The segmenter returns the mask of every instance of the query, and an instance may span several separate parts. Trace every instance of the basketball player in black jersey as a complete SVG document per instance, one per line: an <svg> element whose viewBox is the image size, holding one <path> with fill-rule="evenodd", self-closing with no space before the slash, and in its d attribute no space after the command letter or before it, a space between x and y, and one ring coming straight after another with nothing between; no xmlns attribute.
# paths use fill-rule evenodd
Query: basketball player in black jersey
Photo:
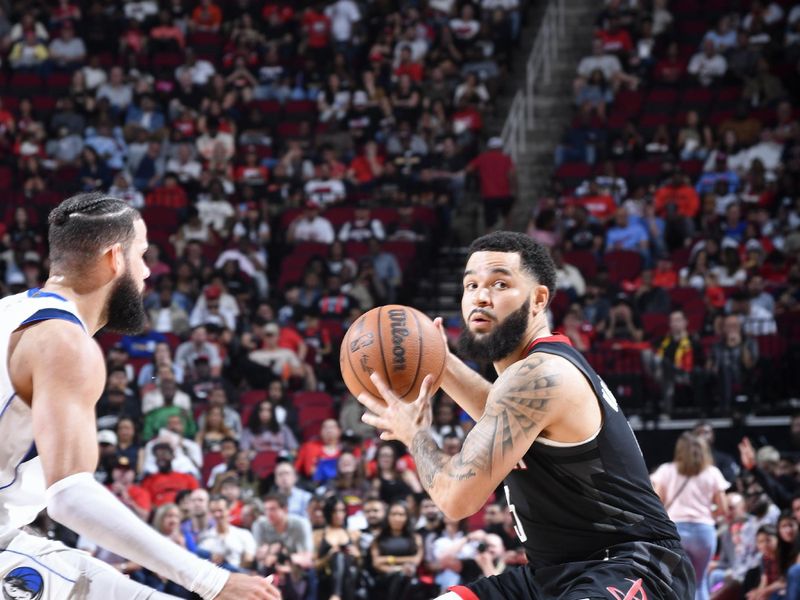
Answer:
<svg viewBox="0 0 800 600"><path fill-rule="evenodd" d="M440 599L524 599L693 600L695 579L692 567L680 545L677 531L654 492L638 444L612 393L564 336L550 334L545 311L555 291L555 268L546 249L522 234L496 231L472 243L463 279L462 314L466 325L460 348L472 358L492 361L499 376L492 385L453 355L448 356L443 389L476 420L459 453L451 457L441 451L431 436L431 376L426 377L418 400L408 404L398 400L379 375L371 375L384 401L363 393L359 398L368 410L362 420L381 430L383 440L398 439L410 448L423 486L444 513L457 520L477 512L502 481L517 534L524 545L529 564L451 590Z"/></svg>

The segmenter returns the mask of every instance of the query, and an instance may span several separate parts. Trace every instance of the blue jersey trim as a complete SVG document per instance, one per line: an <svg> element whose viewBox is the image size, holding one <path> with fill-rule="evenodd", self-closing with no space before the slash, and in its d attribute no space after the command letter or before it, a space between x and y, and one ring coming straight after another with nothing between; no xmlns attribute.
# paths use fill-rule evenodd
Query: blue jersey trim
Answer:
<svg viewBox="0 0 800 600"><path fill-rule="evenodd" d="M4 549L0 549L0 552L7 552L19 555L28 558L38 565L42 567L50 572L66 581L74 584L76 581L56 571L33 556L22 552L6 548Z"/></svg>
<svg viewBox="0 0 800 600"><path fill-rule="evenodd" d="M28 290L27 295L29 297L33 297L54 298L62 301L67 303L68 300L62 296L56 293L52 292L43 291L39 288L33 288Z"/></svg>
<svg viewBox="0 0 800 600"><path fill-rule="evenodd" d="M0 418L3 416L10 404L16 395L16 393L12 393L11 395L5 403L3 407L0 411Z"/></svg>
<svg viewBox="0 0 800 600"><path fill-rule="evenodd" d="M26 325L46 320L58 319L63 320L77 324L83 329L85 330L83 324L77 316L70 312L62 309L46 308L38 311L32 315L20 324L20 327Z"/></svg>

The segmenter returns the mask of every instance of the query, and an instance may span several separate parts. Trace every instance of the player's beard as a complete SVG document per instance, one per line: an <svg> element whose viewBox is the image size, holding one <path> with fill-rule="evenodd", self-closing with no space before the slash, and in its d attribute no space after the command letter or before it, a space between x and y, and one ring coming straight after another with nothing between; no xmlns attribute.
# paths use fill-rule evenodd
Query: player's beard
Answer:
<svg viewBox="0 0 800 600"><path fill-rule="evenodd" d="M125 274L121 276L112 289L106 303L106 319L105 329L122 334L138 334L144 329L146 314L143 302L143 297L128 269Z"/></svg>
<svg viewBox="0 0 800 600"><path fill-rule="evenodd" d="M530 301L528 298L520 308L510 314L489 333L478 336L469 330L468 323L464 328L458 342L458 351L462 357L480 362L487 361L496 362L505 358L517 350L523 341L528 328L529 318Z"/></svg>

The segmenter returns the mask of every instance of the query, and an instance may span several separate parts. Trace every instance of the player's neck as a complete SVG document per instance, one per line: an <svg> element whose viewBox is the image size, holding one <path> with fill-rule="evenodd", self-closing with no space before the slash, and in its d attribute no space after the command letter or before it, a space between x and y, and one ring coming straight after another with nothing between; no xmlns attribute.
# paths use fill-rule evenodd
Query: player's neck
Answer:
<svg viewBox="0 0 800 600"><path fill-rule="evenodd" d="M493 363L495 369L498 375L502 374L505 370L513 364L524 358L527 351L536 340L542 338L552 335L545 315L541 314L541 319L537 316L532 321L527 334L523 336L521 344L512 352L506 357Z"/></svg>
<svg viewBox="0 0 800 600"><path fill-rule="evenodd" d="M57 294L74 303L80 316L86 326L88 334L93 335L102 328L105 323L105 308L108 291L104 288L86 285L61 275L52 275L41 288L44 291Z"/></svg>

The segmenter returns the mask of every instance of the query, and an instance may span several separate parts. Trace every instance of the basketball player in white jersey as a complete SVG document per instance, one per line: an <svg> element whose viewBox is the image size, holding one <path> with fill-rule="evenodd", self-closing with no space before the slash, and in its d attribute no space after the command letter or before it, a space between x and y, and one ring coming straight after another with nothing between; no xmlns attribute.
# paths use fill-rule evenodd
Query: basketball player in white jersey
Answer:
<svg viewBox="0 0 800 600"><path fill-rule="evenodd" d="M149 273L142 257L148 245L145 225L138 212L122 201L97 193L81 194L64 201L49 215L50 276L43 288L0 299L0 535L0 587L5 598L56 599L163 600L171 597L129 580L108 565L61 544L20 531L45 507L52 518L109 550L170 579L207 600L279 600L280 594L268 579L229 572L199 558L155 532L93 478L98 456L95 427L95 404L104 387L106 377L103 353L92 337L102 326L123 333L139 331L143 323L142 292Z"/></svg>

